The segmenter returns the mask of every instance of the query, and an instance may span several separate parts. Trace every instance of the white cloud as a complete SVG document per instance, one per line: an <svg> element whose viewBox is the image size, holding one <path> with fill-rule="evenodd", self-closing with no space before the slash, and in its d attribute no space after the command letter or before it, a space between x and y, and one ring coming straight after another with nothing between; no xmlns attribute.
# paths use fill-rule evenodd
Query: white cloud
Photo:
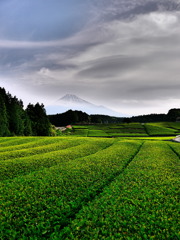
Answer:
<svg viewBox="0 0 180 240"><path fill-rule="evenodd" d="M50 70L47 68L43 67L39 70L38 74L45 76L49 76L50 74Z"/></svg>
<svg viewBox="0 0 180 240"><path fill-rule="evenodd" d="M110 1L112 5L103 10L98 14L98 8L91 22L90 20L85 28L78 31L72 36L56 41L39 41L41 42L0 40L0 49L3 53L0 61L3 64L1 68L8 77L11 71L11 82L17 82L30 94L36 99L44 97L44 102L47 103L53 99L55 100L68 92L77 94L86 99L98 104L104 104L122 112L122 110L131 112L135 114L144 111L148 113L169 110L166 108L176 107L179 102L179 78L180 74L179 65L180 47L179 43L180 35L179 29L180 17L179 12L158 10L154 13L149 6L144 10L140 3L146 4L144 0L140 2L134 1L123 1L123 11L128 10L128 13L131 18L120 18L118 11L119 3L118 1ZM109 0L106 0L106 4L109 5ZM127 3L127 10L125 7Z"/></svg>
<svg viewBox="0 0 180 240"><path fill-rule="evenodd" d="M151 13L150 15L150 19L159 27L165 30L168 29L169 31L169 27L171 27L178 22L178 19L176 15L175 14L165 13Z"/></svg>

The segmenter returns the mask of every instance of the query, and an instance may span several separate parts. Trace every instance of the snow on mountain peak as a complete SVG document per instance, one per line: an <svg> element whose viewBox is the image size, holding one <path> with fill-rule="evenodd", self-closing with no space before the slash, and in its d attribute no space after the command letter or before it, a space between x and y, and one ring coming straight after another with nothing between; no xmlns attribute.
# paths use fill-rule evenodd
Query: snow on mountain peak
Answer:
<svg viewBox="0 0 180 240"><path fill-rule="evenodd" d="M70 109L73 110L79 110L85 112L89 114L99 114L113 116L121 117L123 115L110 109L103 106L99 106L84 100L73 94L66 94L57 101L56 102L54 105L46 106L46 110L48 114L55 114L64 112Z"/></svg>
<svg viewBox="0 0 180 240"><path fill-rule="evenodd" d="M81 104L90 104L90 103L84 100L73 94L67 94L65 95L61 98L57 101L59 102L64 103Z"/></svg>

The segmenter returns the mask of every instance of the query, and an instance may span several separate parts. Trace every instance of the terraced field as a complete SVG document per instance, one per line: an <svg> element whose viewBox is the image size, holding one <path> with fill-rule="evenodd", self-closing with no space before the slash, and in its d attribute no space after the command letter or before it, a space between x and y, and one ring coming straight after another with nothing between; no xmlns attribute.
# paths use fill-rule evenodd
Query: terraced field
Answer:
<svg viewBox="0 0 180 240"><path fill-rule="evenodd" d="M108 134L106 128L100 130L91 128L92 129L82 128L78 132L86 130L87 135L94 135L99 131L96 137L25 137L0 138L0 239L4 240L21 239L35 240L44 239L168 239L179 239L180 235L178 226L179 216L179 174L180 144L167 141L145 140L130 140L123 138L104 138L97 137L104 133ZM113 130L117 127L111 126ZM133 127L137 129L137 125Z"/></svg>
<svg viewBox="0 0 180 240"><path fill-rule="evenodd" d="M180 123L166 123L162 122L164 123L148 123L144 124L136 123L132 123L112 124L108 124L104 125L100 124L95 125L73 126L73 130L72 135L76 136L101 137L138 137L159 136L174 136L180 134Z"/></svg>

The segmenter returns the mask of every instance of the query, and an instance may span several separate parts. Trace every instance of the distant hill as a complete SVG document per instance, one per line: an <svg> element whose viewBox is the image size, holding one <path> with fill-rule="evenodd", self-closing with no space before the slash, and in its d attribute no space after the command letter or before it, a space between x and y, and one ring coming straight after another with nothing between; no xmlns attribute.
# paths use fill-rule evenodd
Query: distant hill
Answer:
<svg viewBox="0 0 180 240"><path fill-rule="evenodd" d="M46 106L46 111L48 115L54 114L61 113L68 111L69 109L74 110L78 110L84 112L85 112L88 114L98 114L112 116L121 117L125 116L123 114L118 112L114 111L113 110L103 106L99 106L89 102L73 94L67 94L61 98L56 102L52 105Z"/></svg>
<svg viewBox="0 0 180 240"><path fill-rule="evenodd" d="M167 114L150 114L146 115L134 116L130 118L125 118L124 121L129 122L139 122L143 123L150 122L174 122L179 121L180 117L180 108L176 109L177 108L173 109L170 109Z"/></svg>
<svg viewBox="0 0 180 240"><path fill-rule="evenodd" d="M117 117L113 117L105 115L89 115L86 113L81 111L75 110L76 111L70 110L60 114L50 115L49 114L49 119L51 123L57 127L69 125L74 124L102 124L117 123L121 123L123 120L123 118Z"/></svg>

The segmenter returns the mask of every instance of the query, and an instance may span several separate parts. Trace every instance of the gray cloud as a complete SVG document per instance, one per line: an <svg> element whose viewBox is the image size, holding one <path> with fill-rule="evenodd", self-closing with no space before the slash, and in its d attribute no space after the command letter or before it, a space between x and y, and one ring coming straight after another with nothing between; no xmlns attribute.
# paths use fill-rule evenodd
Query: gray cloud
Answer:
<svg viewBox="0 0 180 240"><path fill-rule="evenodd" d="M89 64L90 66L86 69L79 72L77 76L83 78L83 77L90 78L97 78L95 79L102 78L104 79L109 78L113 78L117 76L117 74L122 74L120 73L125 72L133 68L137 68L140 63L138 57L115 56L114 56L109 56L111 57L101 58L97 59L93 61Z"/></svg>
<svg viewBox="0 0 180 240"><path fill-rule="evenodd" d="M142 14L147 14L153 12L162 11L162 12L166 11L169 12L176 11L180 11L180 2L176 0L119 0L102 0L94 2L94 11L97 11L97 15L101 14L100 15L101 20L107 21L118 20L126 20L130 19L131 20L136 16Z"/></svg>
<svg viewBox="0 0 180 240"><path fill-rule="evenodd" d="M97 104L106 104L110 107L114 107L121 112L127 109L131 112L137 107L136 113L141 107L146 111L151 111L154 105L156 111L170 107L169 102L175 108L176 102L180 103L179 64L180 48L179 44L180 36L179 28L180 18L180 5L179 1L145 0L118 0L80 1L78 5L68 5L67 2L54 0L54 4L49 2L44 5L44 1L26 1L20 5L17 0L9 0L0 3L0 20L3 24L0 28L0 83L10 89L24 89L24 93L20 94L25 101L29 101L30 97L35 101L52 102L68 92L74 93ZM66 10L65 14L59 17L59 8ZM8 8L15 6L17 8L7 13ZM28 19L33 10L34 15ZM11 19L7 19L11 14Z"/></svg>

